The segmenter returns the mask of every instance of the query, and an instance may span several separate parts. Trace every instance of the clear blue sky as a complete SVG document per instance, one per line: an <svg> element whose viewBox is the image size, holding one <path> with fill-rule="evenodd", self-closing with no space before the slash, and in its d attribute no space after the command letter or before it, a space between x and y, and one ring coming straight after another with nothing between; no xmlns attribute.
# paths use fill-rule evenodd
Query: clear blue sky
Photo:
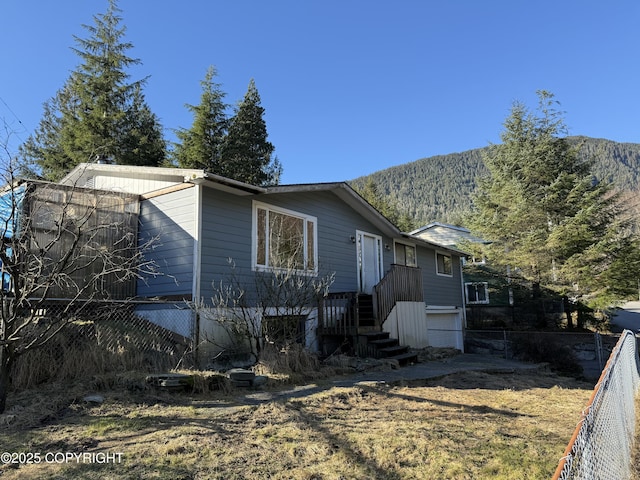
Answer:
<svg viewBox="0 0 640 480"><path fill-rule="evenodd" d="M149 75L145 91L149 106L160 118L168 139L173 139L172 129L191 126L192 116L183 105L200 103L201 82L209 65L215 65L227 102L233 105L243 97L250 79L254 78L265 109L269 137L284 168L283 184L348 180L382 169L434 155L458 152L498 142L502 126L515 100L536 108L536 89L554 92L571 133L626 142L640 142L640 3L636 0L396 0L183 0L119 0L127 40L135 46L127 53L143 62L131 72L133 81ZM78 63L73 36L88 37L82 24L94 25L93 15L106 12L107 0L5 0L0 3L0 126L5 122L13 133L10 143L12 151L36 129L41 118L43 102L54 96Z"/></svg>

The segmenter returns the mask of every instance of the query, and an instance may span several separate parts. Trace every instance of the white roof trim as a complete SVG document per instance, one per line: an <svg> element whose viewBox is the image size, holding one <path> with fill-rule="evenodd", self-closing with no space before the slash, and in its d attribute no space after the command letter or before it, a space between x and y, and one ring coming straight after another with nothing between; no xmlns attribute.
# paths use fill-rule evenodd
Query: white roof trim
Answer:
<svg viewBox="0 0 640 480"><path fill-rule="evenodd" d="M410 234L414 235L433 228L438 227L442 227L467 233L471 233L470 230L464 227L438 222L432 222L428 224L413 230Z"/></svg>
<svg viewBox="0 0 640 480"><path fill-rule="evenodd" d="M196 169L187 169L167 167L158 167L136 166L89 163L80 163L58 183L67 184L75 184L82 178L91 174L99 174L107 176L122 176L122 174L133 176L153 176L157 178L167 177L174 178L179 177L184 182L191 181L200 178L204 178L206 174L204 170Z"/></svg>
<svg viewBox="0 0 640 480"><path fill-rule="evenodd" d="M402 237L416 242L419 244L425 245L437 250L444 251L457 255L464 256L469 256L469 253L450 246L447 246L429 241L421 238L410 233L403 233Z"/></svg>

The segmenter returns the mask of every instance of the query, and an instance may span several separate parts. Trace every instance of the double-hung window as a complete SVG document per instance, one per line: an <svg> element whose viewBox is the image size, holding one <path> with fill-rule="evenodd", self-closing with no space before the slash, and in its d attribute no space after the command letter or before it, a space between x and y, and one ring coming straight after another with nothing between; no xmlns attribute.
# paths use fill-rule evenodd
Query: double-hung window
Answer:
<svg viewBox="0 0 640 480"><path fill-rule="evenodd" d="M253 248L254 268L259 270L290 269L306 273L317 273L317 235L316 231L317 219L311 216L285 209L261 203L255 202L253 212Z"/></svg>
<svg viewBox="0 0 640 480"><path fill-rule="evenodd" d="M441 252L436 252L436 273L439 275L452 276L453 272L452 267L452 256Z"/></svg>
<svg viewBox="0 0 640 480"><path fill-rule="evenodd" d="M475 282L473 283L465 283L466 298L467 304L489 304L488 287L488 282Z"/></svg>
<svg viewBox="0 0 640 480"><path fill-rule="evenodd" d="M403 265L413 267L417 267L417 260L416 249L415 245L410 245L396 242L394 246L395 254L395 263L399 265Z"/></svg>

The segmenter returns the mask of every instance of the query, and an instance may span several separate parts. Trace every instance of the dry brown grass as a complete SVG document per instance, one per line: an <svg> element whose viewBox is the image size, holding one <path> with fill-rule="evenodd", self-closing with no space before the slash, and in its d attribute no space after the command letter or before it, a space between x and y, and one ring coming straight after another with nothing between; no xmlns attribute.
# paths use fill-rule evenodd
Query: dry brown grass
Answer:
<svg viewBox="0 0 640 480"><path fill-rule="evenodd" d="M258 402L243 391L211 390L203 394L167 393L151 390L135 391L136 380L131 378L87 384L47 386L47 394L26 390L9 398L14 418L1 425L3 452L122 452L122 462L105 464L88 463L38 464L0 467L1 480L22 478L147 479L381 479L548 479L555 469L593 386L550 374L493 374L469 372L411 385L359 385L346 389L319 384L315 392L303 397L281 397L277 400ZM106 397L102 405L86 404L80 400L90 386Z"/></svg>
<svg viewBox="0 0 640 480"><path fill-rule="evenodd" d="M635 429L634 444L632 448L631 469L631 475L630 480L640 480L640 395L636 396L635 403L635 408L636 418Z"/></svg>
<svg viewBox="0 0 640 480"><path fill-rule="evenodd" d="M17 390L32 388L40 384L54 382L70 382L80 378L130 371L163 371L175 367L177 361L175 356L156 350L144 350L137 347L133 337L145 335L149 331L135 332L126 331L120 337L104 335L113 340L107 345L96 344L96 332L88 329L94 324L70 324L42 347L30 350L17 358L11 373L12 387ZM101 328L101 332L109 332L108 328ZM147 340L155 340L149 334ZM131 343L122 345L125 341Z"/></svg>

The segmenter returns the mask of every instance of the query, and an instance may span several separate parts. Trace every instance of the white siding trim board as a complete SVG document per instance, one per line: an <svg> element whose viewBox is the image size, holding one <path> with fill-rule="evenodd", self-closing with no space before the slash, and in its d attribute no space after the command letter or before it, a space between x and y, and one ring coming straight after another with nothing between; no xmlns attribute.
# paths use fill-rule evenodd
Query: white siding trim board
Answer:
<svg viewBox="0 0 640 480"><path fill-rule="evenodd" d="M202 235L202 185L198 185L193 189L194 201L194 220L196 227L194 232L193 245L193 268L192 299L197 302L199 302L201 297L201 277Z"/></svg>

